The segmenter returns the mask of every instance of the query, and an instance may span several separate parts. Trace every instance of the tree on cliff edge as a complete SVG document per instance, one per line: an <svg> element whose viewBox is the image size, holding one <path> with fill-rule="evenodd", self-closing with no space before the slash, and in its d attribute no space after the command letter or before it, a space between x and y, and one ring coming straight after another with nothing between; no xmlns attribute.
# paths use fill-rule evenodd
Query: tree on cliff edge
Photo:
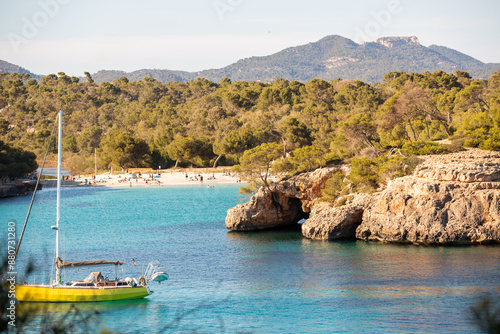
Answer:
<svg viewBox="0 0 500 334"><path fill-rule="evenodd" d="M269 171L273 161L281 157L283 146L276 143L265 143L252 149L245 151L240 161L240 165L235 166L235 170L243 174L244 177L254 182L260 181L267 187L269 187L268 181Z"/></svg>

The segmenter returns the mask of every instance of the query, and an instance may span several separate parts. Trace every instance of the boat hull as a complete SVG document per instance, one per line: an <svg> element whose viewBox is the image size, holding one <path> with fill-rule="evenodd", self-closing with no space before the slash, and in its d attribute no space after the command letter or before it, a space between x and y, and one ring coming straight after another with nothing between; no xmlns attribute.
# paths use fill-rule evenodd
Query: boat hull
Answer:
<svg viewBox="0 0 500 334"><path fill-rule="evenodd" d="M123 287L80 287L58 286L21 284L16 286L15 296L18 301L23 302L98 302L134 299L142 299L150 294L145 286L131 287L127 286Z"/></svg>

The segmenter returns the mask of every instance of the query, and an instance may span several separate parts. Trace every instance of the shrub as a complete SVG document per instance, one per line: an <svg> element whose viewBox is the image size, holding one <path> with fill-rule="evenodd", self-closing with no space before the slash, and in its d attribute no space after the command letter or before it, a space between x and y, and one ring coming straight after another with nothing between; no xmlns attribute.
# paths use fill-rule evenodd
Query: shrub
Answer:
<svg viewBox="0 0 500 334"><path fill-rule="evenodd" d="M382 157L374 159L363 158L353 159L351 162L352 168L350 173L346 178L340 173L334 174L326 183L323 193L322 200L332 202L343 196L353 192L370 193L377 191L381 186L385 186L388 180L412 174L416 166L422 161L416 155L409 157ZM336 205L343 205L341 201L347 201L347 197L341 199Z"/></svg>
<svg viewBox="0 0 500 334"><path fill-rule="evenodd" d="M349 182L344 182L345 178L343 174L339 172L334 174L330 179L328 179L323 190L323 195L322 200L330 202L334 202L339 196L344 195L347 191Z"/></svg>
<svg viewBox="0 0 500 334"><path fill-rule="evenodd" d="M418 142L406 143L402 146L402 153L408 156L417 155L425 155L444 154L458 151L460 149L455 146L451 145L444 145L433 142L428 142L416 141Z"/></svg>

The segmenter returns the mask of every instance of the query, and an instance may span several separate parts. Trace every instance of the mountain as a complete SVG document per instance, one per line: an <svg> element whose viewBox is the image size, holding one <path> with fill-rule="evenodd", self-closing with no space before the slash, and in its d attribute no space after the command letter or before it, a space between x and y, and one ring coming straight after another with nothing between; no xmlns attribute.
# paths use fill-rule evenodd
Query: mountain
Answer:
<svg viewBox="0 0 500 334"><path fill-rule="evenodd" d="M136 71L128 72L112 70L102 70L95 73L91 75L94 81L99 83L105 81L110 82L121 77L127 77L131 81L137 81L141 80L146 77L151 77L156 80L162 82L181 81L188 81L196 78L197 76L193 73L182 71L163 70L155 69L144 69Z"/></svg>
<svg viewBox="0 0 500 334"><path fill-rule="evenodd" d="M416 72L421 73L426 71L433 72L437 70L453 73L457 70L467 71L475 78L488 78L493 73L500 70L500 64L487 64L455 50L442 46L433 45L426 47L420 44L417 37L384 37L372 42L359 44L349 39L336 35L324 37L316 42L305 45L289 48L268 56L247 58L220 69L212 69L194 73L177 71L161 70L142 70L129 73L120 73L132 80L136 80L148 75L162 82L174 80L187 81L200 77L214 81L218 81L224 77L230 77L233 81L242 80L249 80L267 82L273 81L277 78L283 78L289 80L308 81L314 78L320 78L326 80L333 80L338 78L349 79L356 79L368 82L381 82L385 73L392 71ZM101 71L93 75L94 81L100 81L119 78L118 74L110 71Z"/></svg>
<svg viewBox="0 0 500 334"><path fill-rule="evenodd" d="M474 76L480 78L488 78L492 73L500 71L500 64L486 64L472 57L452 49L442 46L432 45L428 48L444 56L460 66L462 70L468 72Z"/></svg>
<svg viewBox="0 0 500 334"><path fill-rule="evenodd" d="M42 77L40 75L34 74L27 70L21 67L5 61L1 60L0 61L0 72L15 73L24 73L28 74L33 78L38 80Z"/></svg>
<svg viewBox="0 0 500 334"><path fill-rule="evenodd" d="M359 44L349 39L333 34L313 43L289 48L268 56L246 58L223 68L206 70L198 72L175 71L156 69L144 69L132 72L104 70L91 74L95 82L111 81L125 76L131 81L137 81L149 76L161 82L180 81L188 81L201 77L217 82L224 77L228 77L234 81L238 80L272 82L277 78L281 78L306 82L314 78L320 78L328 81L339 78L346 79L355 79L367 82L381 82L385 73L393 71L400 71L421 73L427 71L432 72L439 70L450 73L460 70L468 72L475 78L488 78L495 72L500 71L500 63L492 64L484 63L460 52L443 46L433 45L426 47L420 44L417 37L384 37L372 42ZM5 63L15 67L15 65L0 61L0 72L2 69L1 64Z"/></svg>

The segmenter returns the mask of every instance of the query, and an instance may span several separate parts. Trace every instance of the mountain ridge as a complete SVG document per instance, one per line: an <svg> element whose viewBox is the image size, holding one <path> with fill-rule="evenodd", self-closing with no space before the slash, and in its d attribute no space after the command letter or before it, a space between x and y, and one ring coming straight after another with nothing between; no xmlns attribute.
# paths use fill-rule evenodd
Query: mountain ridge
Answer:
<svg viewBox="0 0 500 334"><path fill-rule="evenodd" d="M15 73L28 74L33 78L38 80L42 77L41 76L37 74L35 74L24 68L6 61L0 59L0 72Z"/></svg>
<svg viewBox="0 0 500 334"><path fill-rule="evenodd" d="M226 77L235 80L271 82L278 78L307 82L314 78L319 78L329 81L337 78L359 80L367 82L381 82L385 73L396 71L413 72L421 73L426 71L433 72L439 70L449 73L453 73L458 70L466 71L474 78L483 79L500 70L500 63L484 63L459 51L443 46L435 45L423 46L415 36L405 36L382 37L372 42L364 42L359 44L350 39L337 35L329 35L315 42L288 48L267 56L255 56L241 59L225 67L194 72L169 70L165 69L142 69L130 72L114 70L101 70L91 75L96 83L106 81L110 82L121 77L126 77L131 81L137 81L149 76L161 82L180 81L189 81L201 77L217 82ZM16 69L16 65L0 61L0 71L9 72L2 67L3 63L9 64L9 70ZM17 66L19 69L34 76L31 72Z"/></svg>

